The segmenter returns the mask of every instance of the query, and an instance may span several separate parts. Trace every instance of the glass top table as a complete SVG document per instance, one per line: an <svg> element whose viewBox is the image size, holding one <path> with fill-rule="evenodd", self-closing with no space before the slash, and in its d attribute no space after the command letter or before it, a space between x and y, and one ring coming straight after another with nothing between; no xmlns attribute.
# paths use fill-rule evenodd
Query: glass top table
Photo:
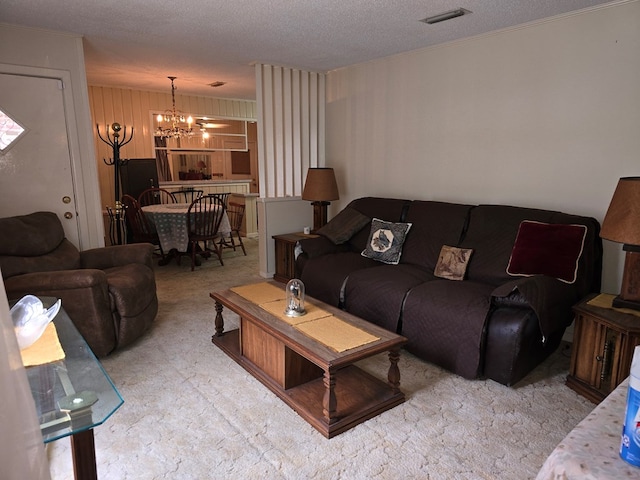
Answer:
<svg viewBox="0 0 640 480"><path fill-rule="evenodd" d="M70 435L74 461L74 471L76 478L97 478L95 462L95 449L92 429L103 423L125 402L101 364L64 310L64 304L53 321L65 356L62 360L26 368L27 375L36 407L44 442L51 442ZM46 308L52 305L57 299L49 297L40 298Z"/></svg>

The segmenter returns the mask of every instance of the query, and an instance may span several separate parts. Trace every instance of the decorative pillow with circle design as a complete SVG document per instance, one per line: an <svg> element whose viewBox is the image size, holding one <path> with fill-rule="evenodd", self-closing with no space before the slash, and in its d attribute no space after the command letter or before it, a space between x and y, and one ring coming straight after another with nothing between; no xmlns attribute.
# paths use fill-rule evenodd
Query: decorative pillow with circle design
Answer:
<svg viewBox="0 0 640 480"><path fill-rule="evenodd" d="M362 251L361 255L387 264L398 264L401 257L403 245L412 223L393 223L374 218L371 223L371 230L366 248Z"/></svg>

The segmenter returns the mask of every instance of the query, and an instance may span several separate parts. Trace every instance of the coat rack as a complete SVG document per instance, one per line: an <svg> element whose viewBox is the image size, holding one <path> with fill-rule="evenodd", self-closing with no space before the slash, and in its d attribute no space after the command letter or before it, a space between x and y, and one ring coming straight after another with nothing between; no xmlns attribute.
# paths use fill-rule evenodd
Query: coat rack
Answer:
<svg viewBox="0 0 640 480"><path fill-rule="evenodd" d="M107 210L110 220L109 236L112 244L120 245L124 243L126 238L124 220L124 214L120 197L120 167L128 161L120 159L120 148L127 144L133 139L134 131L133 126L127 139L127 127L122 127L119 123L115 122L110 126L106 125L106 139L101 135L99 125L96 124L97 133L99 138L105 143L111 146L113 150L113 158L108 160L103 159L104 163L109 166L114 166L115 211L107 206Z"/></svg>

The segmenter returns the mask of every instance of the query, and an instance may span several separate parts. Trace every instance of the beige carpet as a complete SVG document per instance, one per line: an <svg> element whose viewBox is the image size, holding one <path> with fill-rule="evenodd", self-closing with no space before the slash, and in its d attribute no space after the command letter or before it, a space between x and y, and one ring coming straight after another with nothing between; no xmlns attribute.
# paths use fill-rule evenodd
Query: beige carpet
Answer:
<svg viewBox="0 0 640 480"><path fill-rule="evenodd" d="M175 264L156 268L160 311L154 326L138 343L103 360L103 364L126 401L95 433L99 479L464 479L499 479L520 480L534 477L548 455L563 438L595 406L563 385L569 366L568 349L561 349L513 389L491 381L467 381L403 352L401 359L402 387L407 396L407 402L328 441L261 384L210 343L215 312L208 292L263 279L257 275L257 240L247 240L248 255L225 251L225 267L210 259L192 273L186 257L180 267ZM71 455L68 438L49 445L49 456L53 480L72 479ZM384 376L389 362L383 354L360 364L366 369Z"/></svg>

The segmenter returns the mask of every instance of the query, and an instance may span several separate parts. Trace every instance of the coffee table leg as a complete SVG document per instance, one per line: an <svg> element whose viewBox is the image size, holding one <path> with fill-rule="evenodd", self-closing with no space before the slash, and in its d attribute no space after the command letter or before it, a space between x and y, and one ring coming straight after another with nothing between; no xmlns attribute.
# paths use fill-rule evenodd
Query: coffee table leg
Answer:
<svg viewBox="0 0 640 480"><path fill-rule="evenodd" d="M325 387L325 391L323 401L323 413L325 421L330 425L336 421L337 421L336 414L336 408L337 402L335 394L335 375L329 370L324 372L323 382Z"/></svg>
<svg viewBox="0 0 640 480"><path fill-rule="evenodd" d="M215 332L212 338L212 343L215 336L219 337L224 335L224 320L222 314L223 306L220 302L216 301L215 304L216 315L214 325L215 323Z"/></svg>
<svg viewBox="0 0 640 480"><path fill-rule="evenodd" d="M390 365L388 373L388 381L390 385L394 392L399 392L400 380L400 372L398 367L398 363L400 355L399 349L395 350L391 350L388 355L390 361Z"/></svg>

